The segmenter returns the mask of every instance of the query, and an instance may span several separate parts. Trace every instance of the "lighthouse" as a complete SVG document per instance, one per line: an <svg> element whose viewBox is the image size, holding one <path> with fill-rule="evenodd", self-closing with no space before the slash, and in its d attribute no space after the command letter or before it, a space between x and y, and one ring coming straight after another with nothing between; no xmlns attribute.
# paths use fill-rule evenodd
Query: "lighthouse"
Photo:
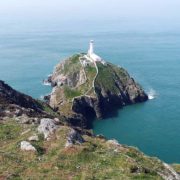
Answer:
<svg viewBox="0 0 180 180"><path fill-rule="evenodd" d="M94 52L94 41L92 39L90 42L88 54L89 54L89 56L93 54Z"/></svg>
<svg viewBox="0 0 180 180"><path fill-rule="evenodd" d="M94 42L95 41L91 40L89 45L88 56L91 60L91 61L95 61L93 62L98 61L102 61L101 57L100 57L94 53Z"/></svg>

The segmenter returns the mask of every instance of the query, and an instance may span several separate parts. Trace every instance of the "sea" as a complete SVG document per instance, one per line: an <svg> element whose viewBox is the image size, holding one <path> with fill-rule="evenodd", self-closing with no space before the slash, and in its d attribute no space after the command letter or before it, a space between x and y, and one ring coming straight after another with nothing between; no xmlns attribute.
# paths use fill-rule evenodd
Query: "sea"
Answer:
<svg viewBox="0 0 180 180"><path fill-rule="evenodd" d="M136 147L148 155L159 158L168 163L180 163L180 25L178 21L137 19L133 20L124 18L103 21L61 22L56 21L42 22L21 22L0 20L0 79L3 80L14 88L35 98L40 99L51 92L51 87L43 84L43 80L47 78L53 71L55 65L74 53L87 52L89 42L92 38L95 42L95 52L105 60L125 68L130 74L143 88L147 93L149 97L149 101L142 103L125 107L118 110L116 114L106 119L99 120L95 120L93 124L93 129L96 134L102 134L109 139L116 139L122 144Z"/></svg>

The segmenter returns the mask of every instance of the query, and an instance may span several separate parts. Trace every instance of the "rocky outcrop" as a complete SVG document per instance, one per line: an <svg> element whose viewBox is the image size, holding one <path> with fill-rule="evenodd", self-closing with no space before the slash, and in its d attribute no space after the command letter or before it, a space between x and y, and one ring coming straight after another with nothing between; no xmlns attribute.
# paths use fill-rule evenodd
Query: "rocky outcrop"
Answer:
<svg viewBox="0 0 180 180"><path fill-rule="evenodd" d="M28 142L26 141L22 141L20 145L21 150L26 151L33 151L33 152L37 151L35 147Z"/></svg>
<svg viewBox="0 0 180 180"><path fill-rule="evenodd" d="M81 114L88 119L88 120L93 118L94 117L100 118L102 117L102 113L103 113L101 108L100 106L100 102L98 98L95 98L87 96L79 96L81 97L74 98L74 100L72 104L72 110L77 113Z"/></svg>
<svg viewBox="0 0 180 180"><path fill-rule="evenodd" d="M80 133L79 134L76 130L72 129L71 129L68 135L66 144L65 145L66 149L68 147L70 147L75 144L83 144L81 143L85 142L83 138Z"/></svg>
<svg viewBox="0 0 180 180"><path fill-rule="evenodd" d="M43 118L42 120L41 118L40 125L38 127L38 132L43 134L45 139L48 139L50 135L54 133L57 128L56 122L52 119L47 118Z"/></svg>
<svg viewBox="0 0 180 180"><path fill-rule="evenodd" d="M77 87L84 83L85 83L86 79L86 75L83 68L81 68L79 60L79 55L75 55L65 60L56 66L54 73L50 76L52 77L48 77L48 83L49 81L52 85L53 86L59 86L66 85L72 87ZM73 65L77 63L77 66L73 66Z"/></svg>
<svg viewBox="0 0 180 180"><path fill-rule="evenodd" d="M0 79L0 119L6 117L20 117L24 115L24 117L49 117L51 116L43 110L43 105L36 100L29 96L19 92L15 90L11 87L2 81ZM26 118L23 120L28 119Z"/></svg>

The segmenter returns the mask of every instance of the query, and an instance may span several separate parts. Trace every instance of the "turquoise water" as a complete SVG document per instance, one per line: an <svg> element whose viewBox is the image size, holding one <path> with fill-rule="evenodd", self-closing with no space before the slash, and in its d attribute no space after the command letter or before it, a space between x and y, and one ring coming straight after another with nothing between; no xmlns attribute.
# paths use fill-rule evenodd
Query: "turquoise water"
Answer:
<svg viewBox="0 0 180 180"><path fill-rule="evenodd" d="M52 91L50 87L42 85L42 80L52 73L53 67L61 60L68 56L77 52L87 51L89 39L95 39L97 53L105 59L115 64L120 65L127 69L130 73L154 99L144 103L126 107L118 111L117 116L115 117L103 120L98 120L94 122L94 131L98 134L103 134L109 138L115 138L121 143L135 146L149 155L156 156L167 162L180 162L180 104L180 83L179 79L180 75L180 29L170 27L165 24L161 27L146 25L142 22L138 23L122 21L121 23L114 22L110 24L106 23L98 24L90 24L84 23L84 26L75 24L71 25L51 24L51 26L44 25L40 26L33 25L29 27L21 25L4 23L0 31L0 79L4 80L15 88L36 98L38 98Z"/></svg>

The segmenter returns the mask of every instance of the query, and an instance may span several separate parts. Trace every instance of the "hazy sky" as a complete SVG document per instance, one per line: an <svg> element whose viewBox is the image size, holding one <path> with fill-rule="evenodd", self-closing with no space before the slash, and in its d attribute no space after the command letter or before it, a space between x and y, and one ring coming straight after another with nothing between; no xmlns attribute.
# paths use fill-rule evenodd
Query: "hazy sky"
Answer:
<svg viewBox="0 0 180 180"><path fill-rule="evenodd" d="M180 0L0 0L0 18L10 18L14 19L19 18L41 18L39 19L48 18L57 18L61 20L66 19L95 19L116 18L123 17L132 18L136 17L140 18L147 17L170 18L180 18Z"/></svg>

